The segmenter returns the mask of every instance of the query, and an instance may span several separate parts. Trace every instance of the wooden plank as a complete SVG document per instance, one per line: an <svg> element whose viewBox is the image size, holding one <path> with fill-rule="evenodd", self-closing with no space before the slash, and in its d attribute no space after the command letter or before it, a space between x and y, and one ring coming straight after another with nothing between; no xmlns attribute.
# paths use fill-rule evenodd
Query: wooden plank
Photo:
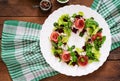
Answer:
<svg viewBox="0 0 120 81"><path fill-rule="evenodd" d="M42 81L57 81L55 80L60 81L120 81L120 61L106 61L108 62L104 62L106 63L96 71L88 75L79 77L75 77L67 76L60 74L59 74L55 76L51 77L41 80ZM2 78L0 75L0 81L11 81L11 79L8 72L6 67L4 63L1 61L0 62L0 67L2 67L0 73L1 76L2 74Z"/></svg>
<svg viewBox="0 0 120 81"><path fill-rule="evenodd" d="M73 0L75 1L71 0L70 0L69 4L77 4L84 5L88 7L90 7L94 0Z"/></svg>
<svg viewBox="0 0 120 81"><path fill-rule="evenodd" d="M0 17L0 24L3 24L5 20L16 20L23 21L36 23L43 24L46 18L47 17Z"/></svg>
<svg viewBox="0 0 120 81"><path fill-rule="evenodd" d="M12 81L7 69L6 65L0 60L0 81Z"/></svg>
<svg viewBox="0 0 120 81"><path fill-rule="evenodd" d="M108 60L120 60L120 47L110 52L110 54L108 58Z"/></svg>
<svg viewBox="0 0 120 81"><path fill-rule="evenodd" d="M0 24L0 39L2 36L3 25L1 24Z"/></svg>
<svg viewBox="0 0 120 81"><path fill-rule="evenodd" d="M59 74L59 75L53 77L47 78L41 81L55 81L53 80L62 81L120 81L120 68L119 70L120 66L120 61L107 61L101 68L94 72L88 75L79 77L71 77Z"/></svg>
<svg viewBox="0 0 120 81"><path fill-rule="evenodd" d="M1 12L0 12L0 16L47 16L53 11L63 6L71 4L81 4L79 5L83 4L82 5L90 6L92 4L93 0L82 0L84 1L74 0L75 1L70 0L68 4L62 5L64 4L60 4L55 0L50 0L53 2L51 3L55 5L52 6L52 10L49 12L45 13L41 13L39 8L32 8L33 5L38 4L39 4L39 0L11 0L13 1L9 0L4 0L6 1L2 0L0 3L0 11L3 11Z"/></svg>
<svg viewBox="0 0 120 81"><path fill-rule="evenodd" d="M31 4L36 4L40 2L40 0L34 0L36 1L32 0L0 0L1 3L6 4L28 4L26 5Z"/></svg>
<svg viewBox="0 0 120 81"><path fill-rule="evenodd" d="M39 4L39 0L4 0L6 1L2 0L0 3L0 11L3 11L1 12L0 12L0 16L35 16L39 15L39 8L33 9L35 8L32 8L33 5L38 4Z"/></svg>
<svg viewBox="0 0 120 81"><path fill-rule="evenodd" d="M1 57L1 38L0 41L0 62L2 60Z"/></svg>
<svg viewBox="0 0 120 81"><path fill-rule="evenodd" d="M19 5L21 4L17 5L19 4L10 5L6 5L0 4L0 11L3 11L1 12L0 12L0 16L15 16L13 17L18 16L22 16L20 17L25 16L47 16L51 13L49 12L45 14L40 12L39 8L32 8L33 5L21 5L23 4Z"/></svg>

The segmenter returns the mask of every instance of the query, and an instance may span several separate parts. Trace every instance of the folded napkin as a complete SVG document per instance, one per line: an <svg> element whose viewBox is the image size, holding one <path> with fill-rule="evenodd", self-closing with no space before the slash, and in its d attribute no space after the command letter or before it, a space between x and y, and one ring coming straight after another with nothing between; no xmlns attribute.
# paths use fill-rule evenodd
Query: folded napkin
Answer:
<svg viewBox="0 0 120 81"><path fill-rule="evenodd" d="M56 75L57 74L59 74L51 68L45 61L41 53L39 43L40 42L39 38L40 34L39 34L41 29L41 25L33 23L28 22L16 21L5 21L2 35L2 59L5 63L6 64L9 71L11 77L13 81L38 81L44 78ZM111 50L112 50L120 46L120 1L118 0L94 0L94 1L91 7L94 9L103 16L109 25L111 31L112 37L112 45Z"/></svg>
<svg viewBox="0 0 120 81"><path fill-rule="evenodd" d="M28 22L16 21L5 21L4 24L4 28L2 34L2 59L5 63L6 64L9 71L11 77L13 81L38 81L46 77L49 77L54 75L58 73L52 69L45 61L41 53L39 44L40 40L40 35L41 25L33 23Z"/></svg>

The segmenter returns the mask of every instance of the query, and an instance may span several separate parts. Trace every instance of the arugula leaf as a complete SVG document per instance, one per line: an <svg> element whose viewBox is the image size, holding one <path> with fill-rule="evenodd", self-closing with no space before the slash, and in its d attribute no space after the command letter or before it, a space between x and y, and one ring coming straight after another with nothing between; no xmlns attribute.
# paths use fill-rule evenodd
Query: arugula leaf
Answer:
<svg viewBox="0 0 120 81"><path fill-rule="evenodd" d="M58 36L58 41L61 41L62 40L62 36L60 36L62 35Z"/></svg>
<svg viewBox="0 0 120 81"><path fill-rule="evenodd" d="M100 39L96 39L94 42L94 46L96 50L99 50L102 44L102 41Z"/></svg>
<svg viewBox="0 0 120 81"><path fill-rule="evenodd" d="M71 29L65 28L63 29L65 34L67 34L68 38L71 34Z"/></svg>
<svg viewBox="0 0 120 81"><path fill-rule="evenodd" d="M89 35L96 34L94 33L98 32L99 28L98 29L99 24L94 20L90 18L88 19L86 19L85 24L85 26Z"/></svg>
<svg viewBox="0 0 120 81"><path fill-rule="evenodd" d="M89 51L87 52L91 51L93 46L91 45L93 44L87 43L85 45L86 47L86 51Z"/></svg>
<svg viewBox="0 0 120 81"><path fill-rule="evenodd" d="M76 57L75 52L71 52L70 54L72 58L72 62L77 62L77 55Z"/></svg>
<svg viewBox="0 0 120 81"><path fill-rule="evenodd" d="M90 18L91 19L86 19L85 24L86 27L92 27L94 29L100 25L94 20Z"/></svg>
<svg viewBox="0 0 120 81"><path fill-rule="evenodd" d="M70 47L68 47L68 51L72 51L74 48L75 50L75 45L74 45ZM73 53L75 52L71 52ZM74 55L75 55L76 54L74 54Z"/></svg>
<svg viewBox="0 0 120 81"><path fill-rule="evenodd" d="M94 30L93 28L86 28L88 35L90 35L91 36Z"/></svg>
<svg viewBox="0 0 120 81"><path fill-rule="evenodd" d="M79 35L81 37L83 37L84 33L80 32Z"/></svg>
<svg viewBox="0 0 120 81"><path fill-rule="evenodd" d="M78 15L75 13L71 16L74 18Z"/></svg>
<svg viewBox="0 0 120 81"><path fill-rule="evenodd" d="M102 45L106 39L106 36L103 36L102 39Z"/></svg>
<svg viewBox="0 0 120 81"><path fill-rule="evenodd" d="M58 46L61 46L63 44L60 40L60 42L58 42Z"/></svg>
<svg viewBox="0 0 120 81"><path fill-rule="evenodd" d="M94 42L94 45L96 50L99 50L106 39L106 36L103 36L101 41L100 37L99 39L98 37Z"/></svg>
<svg viewBox="0 0 120 81"><path fill-rule="evenodd" d="M73 52L71 52L70 55L73 56L76 54Z"/></svg>
<svg viewBox="0 0 120 81"><path fill-rule="evenodd" d="M95 35L100 29L98 26L93 32L92 35Z"/></svg>
<svg viewBox="0 0 120 81"><path fill-rule="evenodd" d="M94 60L95 58L94 53L90 52L92 51L87 51L86 54L89 58L89 59Z"/></svg>
<svg viewBox="0 0 120 81"><path fill-rule="evenodd" d="M63 53L62 52L62 49L58 49L54 51L57 52L59 54Z"/></svg>
<svg viewBox="0 0 120 81"><path fill-rule="evenodd" d="M70 28L71 27L73 23L70 21L68 21L68 27Z"/></svg>
<svg viewBox="0 0 120 81"><path fill-rule="evenodd" d="M98 32L102 32L103 29L101 27L98 31Z"/></svg>
<svg viewBox="0 0 120 81"><path fill-rule="evenodd" d="M92 47L93 48L92 44L86 43L86 54L90 60L98 60L98 58L96 58L95 52L94 54Z"/></svg>
<svg viewBox="0 0 120 81"><path fill-rule="evenodd" d="M89 59L88 62L90 63L94 62L98 62L99 60L98 59L94 59L94 60Z"/></svg>
<svg viewBox="0 0 120 81"><path fill-rule="evenodd" d="M88 52L86 53L89 58L89 60L98 61L99 61L99 59L96 54L91 52Z"/></svg>
<svg viewBox="0 0 120 81"><path fill-rule="evenodd" d="M55 48L59 48L58 47L57 43L56 43L52 41L51 40L52 46L54 46Z"/></svg>
<svg viewBox="0 0 120 81"><path fill-rule="evenodd" d="M71 22L69 14L63 14L60 18L59 16L58 22L59 26L62 25L66 26L67 27L71 26L71 23L73 22Z"/></svg>
<svg viewBox="0 0 120 81"><path fill-rule="evenodd" d="M94 56L97 58L95 59L99 59L100 55L100 51L95 49L96 48L92 47L92 53L94 53Z"/></svg>
<svg viewBox="0 0 120 81"><path fill-rule="evenodd" d="M74 56L72 56L72 62L77 62L77 58L74 54Z"/></svg>
<svg viewBox="0 0 120 81"><path fill-rule="evenodd" d="M57 49L53 47L52 48L51 50L54 55L57 54L61 54L62 53L62 49L61 48Z"/></svg>
<svg viewBox="0 0 120 81"><path fill-rule="evenodd" d="M71 49L74 49L75 47L75 45L71 46Z"/></svg>
<svg viewBox="0 0 120 81"><path fill-rule="evenodd" d="M71 60L68 65L72 65L72 60Z"/></svg>
<svg viewBox="0 0 120 81"><path fill-rule="evenodd" d="M53 25L55 26L53 27L58 27L59 26L57 22L56 21Z"/></svg>

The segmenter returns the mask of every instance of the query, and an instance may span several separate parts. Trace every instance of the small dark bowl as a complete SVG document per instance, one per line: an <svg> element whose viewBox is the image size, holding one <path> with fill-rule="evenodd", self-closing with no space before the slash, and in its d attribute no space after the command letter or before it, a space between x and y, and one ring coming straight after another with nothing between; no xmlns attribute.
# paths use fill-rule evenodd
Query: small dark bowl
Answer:
<svg viewBox="0 0 120 81"><path fill-rule="evenodd" d="M51 9L52 5L50 1L51 0L42 0L39 5L40 5L40 9L43 11L49 11Z"/></svg>

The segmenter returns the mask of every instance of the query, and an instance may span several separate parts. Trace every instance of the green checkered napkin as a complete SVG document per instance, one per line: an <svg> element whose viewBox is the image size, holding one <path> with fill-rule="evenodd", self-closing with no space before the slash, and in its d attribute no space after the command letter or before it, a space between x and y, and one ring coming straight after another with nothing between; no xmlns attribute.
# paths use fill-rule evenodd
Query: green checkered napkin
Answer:
<svg viewBox="0 0 120 81"><path fill-rule="evenodd" d="M44 78L56 75L56 74L59 74L51 68L45 61L41 53L39 45L39 38L40 34L39 34L41 29L41 25L33 23L28 22L16 21L5 21L4 23L4 27L2 35L2 58L5 63L6 64L10 74L13 81L38 81ZM112 46L111 50L112 50L120 46L120 0L94 0L93 4L92 5L92 9L94 9L104 17L109 25L111 31L112 37Z"/></svg>
<svg viewBox="0 0 120 81"><path fill-rule="evenodd" d="M16 21L5 21L4 23L4 27L2 35L2 58L5 63L6 64L10 74L13 81L38 81L46 77L49 77L54 75L57 74L45 61L41 53L39 44L40 40L39 42L40 35L41 25L33 23L28 22Z"/></svg>

